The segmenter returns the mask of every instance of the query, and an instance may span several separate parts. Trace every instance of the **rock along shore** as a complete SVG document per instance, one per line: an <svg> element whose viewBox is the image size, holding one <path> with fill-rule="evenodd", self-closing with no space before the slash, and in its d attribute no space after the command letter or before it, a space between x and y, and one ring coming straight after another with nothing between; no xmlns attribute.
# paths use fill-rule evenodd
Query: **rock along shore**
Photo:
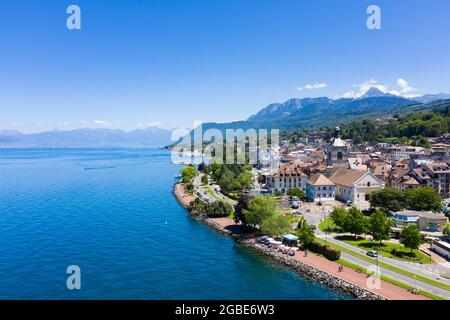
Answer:
<svg viewBox="0 0 450 320"><path fill-rule="evenodd" d="M240 244L265 256L270 258L278 263L285 265L289 267L298 273L335 291L352 296L360 300L386 300L385 298L358 286L341 279L302 262L284 254L270 249L263 245L257 243L253 237L246 235L237 235L228 230L223 226L212 219L208 219L207 217L197 217L197 219L202 221L212 228L234 239ZM177 199L184 208L189 207L184 198L180 193L176 185L174 188L174 194Z"/></svg>

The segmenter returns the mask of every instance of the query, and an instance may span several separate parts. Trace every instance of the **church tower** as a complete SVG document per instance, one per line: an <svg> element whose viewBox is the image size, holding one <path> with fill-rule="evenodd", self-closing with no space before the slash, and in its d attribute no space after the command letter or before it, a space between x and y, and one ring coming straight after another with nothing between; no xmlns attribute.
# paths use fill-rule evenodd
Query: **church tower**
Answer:
<svg viewBox="0 0 450 320"><path fill-rule="evenodd" d="M334 170L340 168L346 168L348 165L348 161L349 150L348 146L345 141L340 138L340 128L336 126L333 137L330 143L327 148L327 162L328 166L332 166Z"/></svg>

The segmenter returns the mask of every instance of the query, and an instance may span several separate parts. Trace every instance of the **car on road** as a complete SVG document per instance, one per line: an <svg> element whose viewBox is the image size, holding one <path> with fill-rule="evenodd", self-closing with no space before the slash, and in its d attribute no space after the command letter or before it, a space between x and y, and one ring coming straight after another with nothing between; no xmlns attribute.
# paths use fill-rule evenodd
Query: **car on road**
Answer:
<svg viewBox="0 0 450 320"><path fill-rule="evenodd" d="M299 203L297 201L293 201L292 204L292 208L294 209L298 209L299 207Z"/></svg>
<svg viewBox="0 0 450 320"><path fill-rule="evenodd" d="M347 201L346 202L346 206L351 207L353 203L351 203L353 202L349 200Z"/></svg>
<svg viewBox="0 0 450 320"><path fill-rule="evenodd" d="M292 213L295 215L302 215L303 213L301 211L297 210Z"/></svg>
<svg viewBox="0 0 450 320"><path fill-rule="evenodd" d="M378 253L374 251L369 251L368 250L367 255L371 257L376 258L378 257Z"/></svg>

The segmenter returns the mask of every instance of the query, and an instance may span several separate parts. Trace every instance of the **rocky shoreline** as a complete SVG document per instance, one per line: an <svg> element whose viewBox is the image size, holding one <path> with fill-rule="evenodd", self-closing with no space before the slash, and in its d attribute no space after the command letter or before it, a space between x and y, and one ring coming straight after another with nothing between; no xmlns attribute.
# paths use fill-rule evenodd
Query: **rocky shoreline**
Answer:
<svg viewBox="0 0 450 320"><path fill-rule="evenodd" d="M210 219L203 219L203 222L209 226L222 233L225 235L233 237L238 243L265 256L270 258L278 263L282 264L289 267L298 273L335 291L352 296L359 300L386 300L386 298L369 291L346 281L329 274L284 254L272 250L263 245L256 243L255 239L251 237L241 236L236 235L224 228L219 224Z"/></svg>
<svg viewBox="0 0 450 320"><path fill-rule="evenodd" d="M197 219L202 221L210 227L234 239L240 244L265 256L270 258L278 263L285 265L289 267L298 273L335 291L352 296L359 300L386 300L385 298L367 290L313 267L309 265L278 252L272 250L263 245L258 244L253 237L237 235L226 229L221 225L213 220L205 217L197 217ZM176 198L184 208L188 207L179 191L175 185L174 190L174 194Z"/></svg>

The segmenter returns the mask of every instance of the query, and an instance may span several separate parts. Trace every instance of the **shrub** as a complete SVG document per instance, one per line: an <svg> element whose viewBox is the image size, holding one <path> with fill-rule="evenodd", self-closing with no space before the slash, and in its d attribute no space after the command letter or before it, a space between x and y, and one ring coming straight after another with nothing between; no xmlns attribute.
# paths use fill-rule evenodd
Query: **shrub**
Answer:
<svg viewBox="0 0 450 320"><path fill-rule="evenodd" d="M316 253L321 254L324 252L324 245L316 241L312 241L312 242L308 244L308 249L311 251Z"/></svg>
<svg viewBox="0 0 450 320"><path fill-rule="evenodd" d="M329 246L324 245L316 241L312 241L308 246L308 249L311 251L322 255L329 260L334 261L339 260L340 258L341 252Z"/></svg>
<svg viewBox="0 0 450 320"><path fill-rule="evenodd" d="M275 191L274 193L274 197L280 197L284 194L280 191Z"/></svg>
<svg viewBox="0 0 450 320"><path fill-rule="evenodd" d="M326 246L325 245L323 254L328 260L335 261L340 259L341 252L340 251L328 246Z"/></svg>
<svg viewBox="0 0 450 320"><path fill-rule="evenodd" d="M216 201L211 204L207 205L206 208L208 216L219 217L229 216L233 211L233 207L229 204L221 201Z"/></svg>

